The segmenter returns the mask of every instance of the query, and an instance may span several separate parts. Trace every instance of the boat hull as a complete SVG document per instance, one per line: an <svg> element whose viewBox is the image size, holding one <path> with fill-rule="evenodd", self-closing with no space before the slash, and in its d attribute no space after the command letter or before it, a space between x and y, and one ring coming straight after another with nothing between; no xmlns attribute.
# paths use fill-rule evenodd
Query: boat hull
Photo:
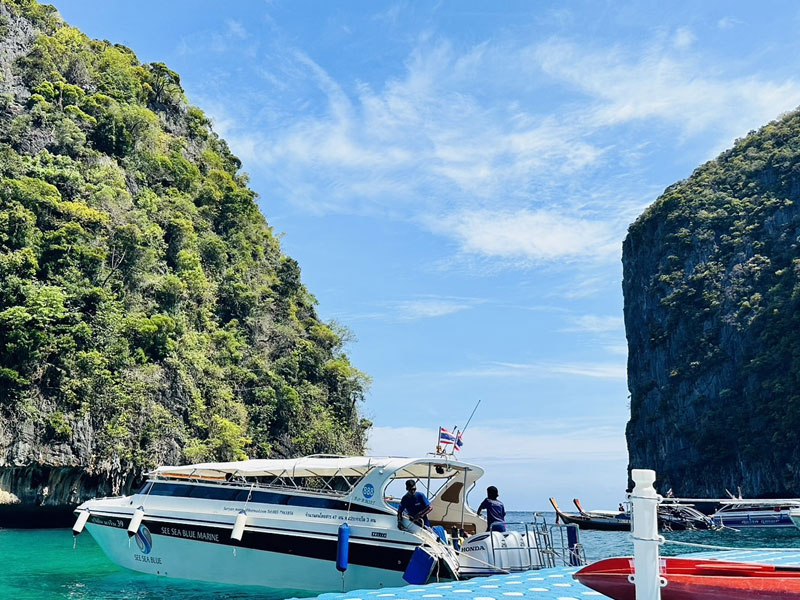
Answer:
<svg viewBox="0 0 800 600"><path fill-rule="evenodd" d="M689 559L669 558L662 560L661 574L668 583L660 589L662 600L774 600L800 600L800 569L776 567L772 565ZM633 558L612 558L595 563L574 574L574 578L582 584L615 600L635 600L635 586L627 580L633 569Z"/></svg>
<svg viewBox="0 0 800 600"><path fill-rule="evenodd" d="M582 530L619 531L630 531L631 527L630 519L598 518L586 517L562 513L558 513L559 518L566 524L575 524Z"/></svg>
<svg viewBox="0 0 800 600"><path fill-rule="evenodd" d="M336 568L336 540L304 536L286 531L245 531L241 542L232 541L230 528L176 522L172 523L145 519L134 537L129 537L127 531L129 519L93 515L85 527L111 560L122 567L141 572L166 577L306 592L347 591L355 589L405 586L402 576L414 548L388 548L350 541L350 562L344 576Z"/></svg>
<svg viewBox="0 0 800 600"><path fill-rule="evenodd" d="M766 513L762 512L758 513L730 513L723 515L712 515L712 519L717 526L739 529L746 528L787 528L796 527L787 510L782 512Z"/></svg>

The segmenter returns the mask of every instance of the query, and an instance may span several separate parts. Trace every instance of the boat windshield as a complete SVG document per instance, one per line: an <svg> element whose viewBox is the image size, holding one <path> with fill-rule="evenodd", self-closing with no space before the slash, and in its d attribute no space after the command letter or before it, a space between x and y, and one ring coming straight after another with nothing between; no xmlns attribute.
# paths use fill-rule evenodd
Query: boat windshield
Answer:
<svg viewBox="0 0 800 600"><path fill-rule="evenodd" d="M444 459L431 459L418 461L397 470L390 477L384 491L384 498L389 505L396 507L399 503L400 499L406 492L405 482L411 480L416 483L417 491L423 493L431 502L438 497L449 503L459 503L463 488L470 490L476 481L482 474L482 470L474 466L458 463L454 464Z"/></svg>
<svg viewBox="0 0 800 600"><path fill-rule="evenodd" d="M219 478L212 478L205 476L186 476L166 473L153 476L151 481L165 480L178 481L186 483L215 484L226 488L265 489L313 493L337 496L347 496L363 477L354 475L348 476L339 475L294 477L288 476L252 476L242 475Z"/></svg>

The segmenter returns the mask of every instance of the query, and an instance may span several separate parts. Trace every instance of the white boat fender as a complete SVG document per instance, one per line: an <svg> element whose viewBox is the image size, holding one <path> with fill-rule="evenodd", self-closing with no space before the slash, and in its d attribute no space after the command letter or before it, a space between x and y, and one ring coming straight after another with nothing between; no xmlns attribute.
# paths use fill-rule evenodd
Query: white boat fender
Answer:
<svg viewBox="0 0 800 600"><path fill-rule="evenodd" d="M90 516L90 511L87 509L85 509L80 511L79 515L75 523L72 528L73 536L78 536L83 530Z"/></svg>
<svg viewBox="0 0 800 600"><path fill-rule="evenodd" d="M343 523L338 527L337 540L337 546L336 569L343 573L348 569L349 550L350 528L347 523Z"/></svg>
<svg viewBox="0 0 800 600"><path fill-rule="evenodd" d="M135 536L143 519L144 515L144 511L142 505L135 510L132 518L127 530L129 538Z"/></svg>
<svg viewBox="0 0 800 600"><path fill-rule="evenodd" d="M236 541L241 542L247 520L247 515L246 511L242 510L238 514L235 520L231 535L231 539Z"/></svg>

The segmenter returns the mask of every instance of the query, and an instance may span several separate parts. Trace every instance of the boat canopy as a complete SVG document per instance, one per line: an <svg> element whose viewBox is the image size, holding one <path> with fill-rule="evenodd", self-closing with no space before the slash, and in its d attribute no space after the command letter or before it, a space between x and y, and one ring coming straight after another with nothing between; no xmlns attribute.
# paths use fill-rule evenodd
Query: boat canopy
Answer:
<svg viewBox="0 0 800 600"><path fill-rule="evenodd" d="M446 455L412 458L388 457L352 457L314 455L295 459L260 459L215 463L206 463L178 466L161 466L150 472L151 476L217 478L227 476L292 478L313 477L361 477L376 468L398 473L399 476L439 479L446 479L454 476L457 471L472 471L472 480L478 479L483 473L483 469L474 465L457 461Z"/></svg>

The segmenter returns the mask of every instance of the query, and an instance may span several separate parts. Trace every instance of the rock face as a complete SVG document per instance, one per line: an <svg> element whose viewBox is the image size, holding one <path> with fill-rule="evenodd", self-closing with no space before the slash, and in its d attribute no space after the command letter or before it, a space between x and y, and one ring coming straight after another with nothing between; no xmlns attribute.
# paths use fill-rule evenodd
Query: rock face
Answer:
<svg viewBox="0 0 800 600"><path fill-rule="evenodd" d="M42 525L46 509L69 508L86 498L127 492L145 469L160 464L291 456L318 452L355 453L362 451L369 422L360 417L359 408L368 380L343 354L344 331L317 318L314 298L301 282L299 264L281 252L279 243L260 212L239 161L215 133L203 112L187 103L177 74L162 63L143 64L124 46L93 40L63 22L54 8L28 0L0 0L0 524L22 525L22 516Z"/></svg>
<svg viewBox="0 0 800 600"><path fill-rule="evenodd" d="M697 169L688 180L671 185L630 227L623 249L624 315L629 348L628 375L632 414L627 429L630 468L651 468L657 471L660 489L673 488L677 496L721 497L740 486L745 497L800 497L800 285L800 115L793 112L736 142L732 149Z"/></svg>

